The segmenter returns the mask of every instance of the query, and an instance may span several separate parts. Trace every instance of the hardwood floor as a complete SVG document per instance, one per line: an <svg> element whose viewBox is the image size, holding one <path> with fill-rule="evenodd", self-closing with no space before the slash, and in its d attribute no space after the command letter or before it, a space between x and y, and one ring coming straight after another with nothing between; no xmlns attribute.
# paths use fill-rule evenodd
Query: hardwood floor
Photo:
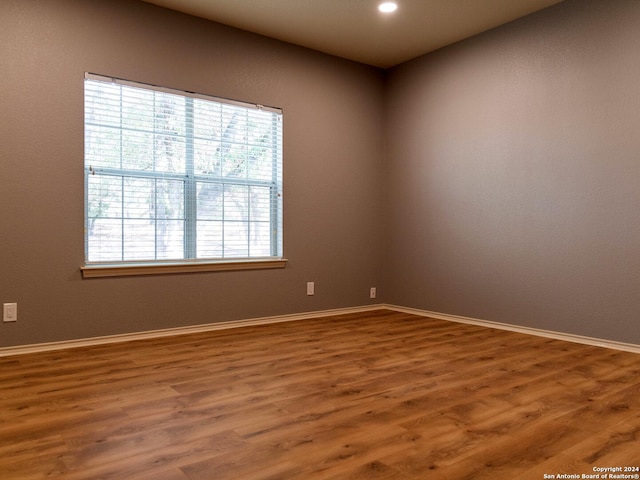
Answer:
<svg viewBox="0 0 640 480"><path fill-rule="evenodd" d="M285 323L0 358L0 478L14 480L51 478L78 479L174 480L271 479L541 479L560 474L594 474L594 467L640 467L640 355L381 310L370 312Z"/></svg>

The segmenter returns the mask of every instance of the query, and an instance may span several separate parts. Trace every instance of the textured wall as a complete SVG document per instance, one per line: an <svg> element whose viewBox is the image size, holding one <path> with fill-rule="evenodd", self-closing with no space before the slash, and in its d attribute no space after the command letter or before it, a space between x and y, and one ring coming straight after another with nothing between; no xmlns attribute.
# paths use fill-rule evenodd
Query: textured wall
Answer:
<svg viewBox="0 0 640 480"><path fill-rule="evenodd" d="M18 302L19 321L14 324L0 324L0 347L230 320L368 304L369 287L380 284L380 184L383 155L382 115L383 75L381 71L132 0L4 0L0 2L0 234L0 303ZM254 271L82 280L79 268L83 262L83 77L85 71L279 107L284 109L284 251L290 262L285 270ZM305 281L316 281L316 296L307 298Z"/></svg>
<svg viewBox="0 0 640 480"><path fill-rule="evenodd" d="M391 303L447 313L640 344L640 95L637 83L640 76L640 1L571 0L461 43L397 67L389 73L387 89L387 166L389 235L387 239L386 300Z"/></svg>

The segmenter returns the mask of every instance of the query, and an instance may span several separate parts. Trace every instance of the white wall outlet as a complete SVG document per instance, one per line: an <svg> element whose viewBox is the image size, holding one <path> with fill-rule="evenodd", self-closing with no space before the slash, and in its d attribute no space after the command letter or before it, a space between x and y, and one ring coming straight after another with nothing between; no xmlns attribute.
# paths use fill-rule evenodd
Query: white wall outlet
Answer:
<svg viewBox="0 0 640 480"><path fill-rule="evenodd" d="M370 290L370 299L375 299L377 294L377 290L376 287L371 287Z"/></svg>
<svg viewBox="0 0 640 480"><path fill-rule="evenodd" d="M315 293L315 287L314 282L307 282L307 295L309 296L313 296Z"/></svg>
<svg viewBox="0 0 640 480"><path fill-rule="evenodd" d="M17 322L17 303L3 303L3 322Z"/></svg>

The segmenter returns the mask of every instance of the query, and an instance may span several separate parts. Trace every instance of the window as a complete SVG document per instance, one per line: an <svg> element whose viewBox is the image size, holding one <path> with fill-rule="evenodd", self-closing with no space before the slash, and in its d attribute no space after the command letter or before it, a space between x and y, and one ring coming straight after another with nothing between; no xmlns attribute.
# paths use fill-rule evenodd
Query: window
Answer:
<svg viewBox="0 0 640 480"><path fill-rule="evenodd" d="M282 259L282 114L280 110L93 75L85 74L85 266L176 263L201 263Z"/></svg>

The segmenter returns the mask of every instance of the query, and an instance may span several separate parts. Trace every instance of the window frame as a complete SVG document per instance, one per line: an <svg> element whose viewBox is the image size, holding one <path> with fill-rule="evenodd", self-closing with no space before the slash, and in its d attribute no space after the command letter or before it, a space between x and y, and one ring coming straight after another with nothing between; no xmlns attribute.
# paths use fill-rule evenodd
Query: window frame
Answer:
<svg viewBox="0 0 640 480"><path fill-rule="evenodd" d="M81 269L83 277L125 276L234 270L285 268L287 260L283 257L282 194L282 141L283 119L281 109L216 97L89 73L85 73L84 92L85 105L87 101L87 81L96 81L177 95L185 99L185 168L184 172L174 174L160 173L153 171L140 171L123 167L94 167L87 159L87 129L88 125L86 107L83 122L85 134L84 173L85 198L84 213L84 243L85 261ZM184 203L182 207L184 224L182 246L183 258L157 259L157 250L154 259L140 260L124 260L124 240L120 240L123 260L89 261L90 221L94 218L89 215L89 188L90 176L97 174L106 177L110 176L122 179L138 177L153 180L159 179L183 182ZM271 121L279 123L272 138L276 141L273 147L276 152L270 180L249 177L229 179L223 175L198 174L195 170L193 156L193 144L197 138L193 128L194 116L193 103L197 99L248 109L266 110L276 114ZM269 187L269 242L270 256L251 256L250 243L247 238L247 257L225 257L223 252L222 257L197 257L197 195L198 186L206 183L218 185L225 189L230 185L265 188ZM155 229L157 217L152 220ZM120 126L121 132L128 131ZM221 226L227 221L222 218ZM251 222L247 219L247 229ZM157 192L155 185L152 191ZM124 222L124 216L119 219Z"/></svg>

